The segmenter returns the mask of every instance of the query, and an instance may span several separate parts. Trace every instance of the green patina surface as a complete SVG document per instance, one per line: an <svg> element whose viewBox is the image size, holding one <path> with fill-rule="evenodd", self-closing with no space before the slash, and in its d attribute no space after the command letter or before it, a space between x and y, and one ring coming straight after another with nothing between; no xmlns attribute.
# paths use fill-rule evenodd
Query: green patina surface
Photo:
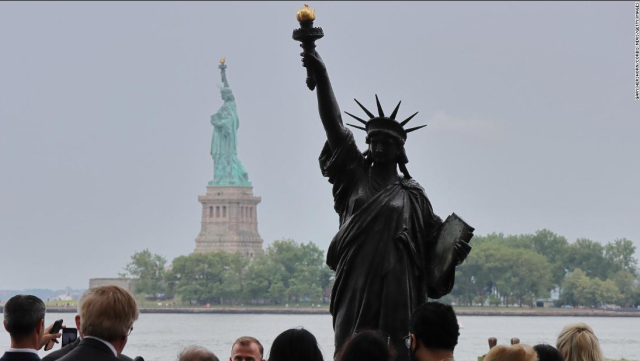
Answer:
<svg viewBox="0 0 640 361"><path fill-rule="evenodd" d="M237 152L237 133L239 126L239 120L234 95L228 83L226 75L226 65L222 64L219 67L221 71L223 86L221 89L221 95L224 103L217 112L211 116L211 123L213 126L213 133L210 153L213 159L214 165L213 180L209 181L208 185L213 186L251 186L248 175L239 158Z"/></svg>

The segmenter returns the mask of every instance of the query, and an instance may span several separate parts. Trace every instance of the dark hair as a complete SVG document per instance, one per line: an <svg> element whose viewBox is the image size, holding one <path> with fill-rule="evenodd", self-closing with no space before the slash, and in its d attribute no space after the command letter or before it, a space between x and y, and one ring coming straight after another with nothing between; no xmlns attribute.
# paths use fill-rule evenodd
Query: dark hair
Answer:
<svg viewBox="0 0 640 361"><path fill-rule="evenodd" d="M384 335L379 331L367 330L358 333L350 338L341 349L337 360L342 361L390 361L394 359L395 353L392 347L388 345L388 337Z"/></svg>
<svg viewBox="0 0 640 361"><path fill-rule="evenodd" d="M453 351L458 342L459 331L459 327L455 313L451 306L436 302L428 302L423 304L414 310L411 318L410 327L410 332L416 336L417 340L423 344L426 348L433 349L440 349Z"/></svg>
<svg viewBox="0 0 640 361"><path fill-rule="evenodd" d="M272 344L269 355L269 361L296 361L300 360L311 361L323 361L323 357L316 340L315 336L308 331L302 328L290 329L283 332L276 337Z"/></svg>
<svg viewBox="0 0 640 361"><path fill-rule="evenodd" d="M538 361L564 361L563 357L559 350L552 346L548 344L540 344L532 346L538 355Z"/></svg>
<svg viewBox="0 0 640 361"><path fill-rule="evenodd" d="M264 348L262 344L255 338L250 336L242 336L235 341L232 346L232 350L233 352L233 348L236 344L240 344L242 346L250 346L252 342L253 343L257 344L259 349L261 359L263 356L264 358Z"/></svg>
<svg viewBox="0 0 640 361"><path fill-rule="evenodd" d="M4 324L12 339L19 340L23 339L30 335L36 328L40 322L45 316L46 307L42 300L35 296L31 295L16 295L7 301L4 307Z"/></svg>

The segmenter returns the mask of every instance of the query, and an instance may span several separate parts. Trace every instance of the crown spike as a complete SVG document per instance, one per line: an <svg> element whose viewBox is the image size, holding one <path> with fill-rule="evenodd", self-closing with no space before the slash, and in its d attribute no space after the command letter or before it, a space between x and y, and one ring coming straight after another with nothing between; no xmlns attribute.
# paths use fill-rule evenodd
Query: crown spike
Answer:
<svg viewBox="0 0 640 361"><path fill-rule="evenodd" d="M355 128L362 130L366 132L366 129L363 127L355 125L348 123L346 124L348 125Z"/></svg>
<svg viewBox="0 0 640 361"><path fill-rule="evenodd" d="M400 101L392 113L390 117L391 119L395 120L395 118L399 109L401 102L402 101Z"/></svg>
<svg viewBox="0 0 640 361"><path fill-rule="evenodd" d="M415 113L405 120L400 123L403 126L409 122L414 116L418 114L418 112Z"/></svg>
<svg viewBox="0 0 640 361"><path fill-rule="evenodd" d="M384 117L384 113L381 105L378 98L377 94L375 95L377 107L379 115L379 117Z"/></svg>
<svg viewBox="0 0 640 361"><path fill-rule="evenodd" d="M343 112L365 125L367 124L367 121L364 120L346 111Z"/></svg>
<svg viewBox="0 0 640 361"><path fill-rule="evenodd" d="M428 125L423 125L419 126L411 128L405 130L407 134L408 133L409 133L417 130L427 126Z"/></svg>
<svg viewBox="0 0 640 361"><path fill-rule="evenodd" d="M361 107L370 118L375 118L375 116L367 109L356 99L354 97L355 102Z"/></svg>

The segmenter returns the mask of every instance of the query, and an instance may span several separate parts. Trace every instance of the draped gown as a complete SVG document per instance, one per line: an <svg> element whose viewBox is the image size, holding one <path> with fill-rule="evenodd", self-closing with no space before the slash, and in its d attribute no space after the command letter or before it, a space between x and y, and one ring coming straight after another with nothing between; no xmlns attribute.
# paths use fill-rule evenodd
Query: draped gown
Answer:
<svg viewBox="0 0 640 361"><path fill-rule="evenodd" d="M337 273L332 291L330 310L333 317L336 352L340 350L345 341L355 333L368 329L377 329L390 337L390 343L396 348L397 360L407 360L407 353L402 338L408 334L411 311L426 301L427 297L438 298L450 292L454 282L455 265L438 279L430 275L428 261L434 251L441 220L434 212L424 190L416 181L398 176L398 181L385 187L377 185L375 178L370 175L370 167L356 145L351 132L346 129L346 136L340 145L332 150L326 142L319 159L321 171L333 186L334 207L340 218L340 228L330 244L327 255L327 265Z"/></svg>

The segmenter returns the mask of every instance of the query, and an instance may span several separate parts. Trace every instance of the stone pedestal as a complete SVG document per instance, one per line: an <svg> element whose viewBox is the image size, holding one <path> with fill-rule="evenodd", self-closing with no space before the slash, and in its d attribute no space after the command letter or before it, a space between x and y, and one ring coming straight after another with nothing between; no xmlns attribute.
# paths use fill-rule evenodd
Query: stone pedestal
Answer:
<svg viewBox="0 0 640 361"><path fill-rule="evenodd" d="M240 186L208 186L206 195L199 196L198 200L202 205L202 211L201 230L196 239L195 253L203 253L217 251L240 252L251 258L263 251L262 245L263 241L258 232L257 225L257 206L262 199L253 195L252 187Z"/></svg>

